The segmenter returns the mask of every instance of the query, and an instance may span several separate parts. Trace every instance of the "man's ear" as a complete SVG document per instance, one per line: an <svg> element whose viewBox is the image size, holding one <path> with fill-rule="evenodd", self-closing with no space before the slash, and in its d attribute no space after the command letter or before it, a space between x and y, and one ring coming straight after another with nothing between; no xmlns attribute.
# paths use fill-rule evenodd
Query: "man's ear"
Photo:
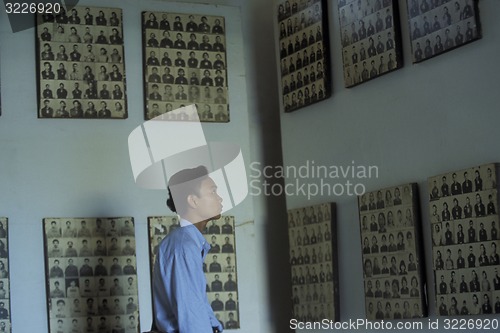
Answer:
<svg viewBox="0 0 500 333"><path fill-rule="evenodd" d="M196 195L192 194L190 194L189 196L188 194L187 200L188 206L193 209L196 209L197 205L197 199Z"/></svg>

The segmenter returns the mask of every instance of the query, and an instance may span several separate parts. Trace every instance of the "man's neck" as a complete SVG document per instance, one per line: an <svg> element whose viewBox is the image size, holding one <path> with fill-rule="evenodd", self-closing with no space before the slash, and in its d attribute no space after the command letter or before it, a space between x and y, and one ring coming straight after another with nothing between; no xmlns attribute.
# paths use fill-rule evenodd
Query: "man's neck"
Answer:
<svg viewBox="0 0 500 333"><path fill-rule="evenodd" d="M186 216L181 216L181 218L189 222L195 226L199 231L201 234L210 220L210 219L205 220L197 222L193 222L191 221L195 221L200 220L192 216L189 216L189 214Z"/></svg>
<svg viewBox="0 0 500 333"><path fill-rule="evenodd" d="M194 224L194 226L198 229L200 233L203 233L204 228L205 230L206 225L208 222L208 220L204 221L202 221Z"/></svg>

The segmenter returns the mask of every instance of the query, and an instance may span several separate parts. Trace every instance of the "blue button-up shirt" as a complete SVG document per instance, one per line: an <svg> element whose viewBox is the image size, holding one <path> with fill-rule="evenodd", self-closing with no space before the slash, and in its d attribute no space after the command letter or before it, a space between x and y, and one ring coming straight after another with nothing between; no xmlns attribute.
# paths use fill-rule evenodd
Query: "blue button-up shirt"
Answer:
<svg viewBox="0 0 500 333"><path fill-rule="evenodd" d="M153 287L154 319L157 327L160 331L170 333L178 332L183 333L213 333L212 327L216 327L222 332L222 326L215 316L206 296L206 280L203 270L203 262L210 246L197 228L188 221L181 219L181 226L164 238L159 247L153 271Z"/></svg>

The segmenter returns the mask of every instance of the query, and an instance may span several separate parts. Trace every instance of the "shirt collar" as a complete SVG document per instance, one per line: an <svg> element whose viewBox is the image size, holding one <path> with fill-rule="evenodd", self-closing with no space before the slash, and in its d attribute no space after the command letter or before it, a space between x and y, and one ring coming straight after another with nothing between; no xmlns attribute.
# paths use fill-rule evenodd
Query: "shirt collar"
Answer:
<svg viewBox="0 0 500 333"><path fill-rule="evenodd" d="M180 221L181 228L182 227L188 226L190 225L194 225L191 222L185 219L181 218Z"/></svg>
<svg viewBox="0 0 500 333"><path fill-rule="evenodd" d="M181 218L180 221L180 226L182 227L186 227L195 238L200 245L200 247L204 250L204 254L203 257L205 257L211 247L208 243L204 237L194 225L194 224L189 221L185 219Z"/></svg>

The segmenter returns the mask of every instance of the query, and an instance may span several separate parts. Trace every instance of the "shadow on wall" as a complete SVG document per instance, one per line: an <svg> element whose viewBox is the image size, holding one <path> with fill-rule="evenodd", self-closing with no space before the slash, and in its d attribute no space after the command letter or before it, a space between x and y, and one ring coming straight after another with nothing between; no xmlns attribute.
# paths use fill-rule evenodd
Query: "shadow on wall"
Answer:
<svg viewBox="0 0 500 333"><path fill-rule="evenodd" d="M253 71L247 70L254 76L250 82L252 88L248 90L256 92L256 98L253 99L252 112L256 112L259 125L259 137L262 153L261 160L264 165L276 166L283 164L282 153L280 123L279 98L277 76L277 69L275 59L274 20L274 3L264 0L246 2L242 11L247 14L244 23L252 30L246 32L251 35L245 49L252 54L249 60L254 61L249 66ZM289 262L288 229L286 207L286 201L284 196L267 196L263 207L265 219L265 250L267 262L267 275L269 290L268 299L270 312L267 317L272 319L270 324L272 328L271 332L279 333L292 331L289 326L292 306L291 297L291 280Z"/></svg>

